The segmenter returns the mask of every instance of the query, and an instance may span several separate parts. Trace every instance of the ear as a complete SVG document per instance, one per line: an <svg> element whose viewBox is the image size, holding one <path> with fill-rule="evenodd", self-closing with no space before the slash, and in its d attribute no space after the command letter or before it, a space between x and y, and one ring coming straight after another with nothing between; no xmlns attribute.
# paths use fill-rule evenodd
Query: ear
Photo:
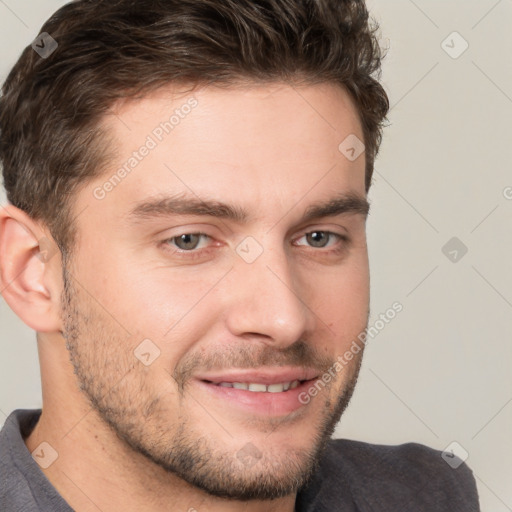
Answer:
<svg viewBox="0 0 512 512"><path fill-rule="evenodd" d="M0 206L0 293L11 308L23 322L37 332L53 332L63 330L60 312L60 298L62 286L60 251L50 235L40 225L21 210L12 205Z"/></svg>

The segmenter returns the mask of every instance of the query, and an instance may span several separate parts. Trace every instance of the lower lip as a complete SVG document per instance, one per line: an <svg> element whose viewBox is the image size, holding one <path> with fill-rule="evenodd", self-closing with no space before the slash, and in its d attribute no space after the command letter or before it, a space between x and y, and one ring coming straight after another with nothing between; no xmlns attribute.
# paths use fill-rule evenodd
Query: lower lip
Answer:
<svg viewBox="0 0 512 512"><path fill-rule="evenodd" d="M229 404L248 412L268 416L281 416L289 414L307 405L303 403L299 400L299 396L307 390L316 379L301 382L296 388L281 392L274 393L268 392L254 392L246 390L220 386L201 380L195 380L205 391L214 396L226 400Z"/></svg>

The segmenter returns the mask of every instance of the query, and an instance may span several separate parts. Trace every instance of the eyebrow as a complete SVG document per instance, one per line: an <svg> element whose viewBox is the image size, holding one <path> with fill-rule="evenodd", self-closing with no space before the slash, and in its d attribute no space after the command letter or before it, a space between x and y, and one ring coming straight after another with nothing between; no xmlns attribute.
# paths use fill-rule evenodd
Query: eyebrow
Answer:
<svg viewBox="0 0 512 512"><path fill-rule="evenodd" d="M135 204L128 215L128 220L135 223L161 217L187 215L209 216L242 224L247 223L253 218L248 211L237 205L232 205L218 201L180 195L178 196L159 196L146 199ZM308 206L299 222L303 223L319 218L349 214L368 215L370 206L366 198L354 193L338 195L325 201L312 204Z"/></svg>

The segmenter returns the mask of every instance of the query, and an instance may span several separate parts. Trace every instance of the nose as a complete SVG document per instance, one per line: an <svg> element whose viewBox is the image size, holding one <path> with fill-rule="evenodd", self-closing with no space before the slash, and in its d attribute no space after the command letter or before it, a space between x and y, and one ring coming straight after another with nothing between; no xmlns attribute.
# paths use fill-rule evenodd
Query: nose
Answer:
<svg viewBox="0 0 512 512"><path fill-rule="evenodd" d="M293 267L288 260L284 250L279 251L266 251L253 263L238 260L230 276L229 305L225 311L228 328L233 335L258 339L277 348L283 349L302 338L305 334L313 329L315 318L313 312L308 308L306 283L301 283L299 277L293 271Z"/></svg>

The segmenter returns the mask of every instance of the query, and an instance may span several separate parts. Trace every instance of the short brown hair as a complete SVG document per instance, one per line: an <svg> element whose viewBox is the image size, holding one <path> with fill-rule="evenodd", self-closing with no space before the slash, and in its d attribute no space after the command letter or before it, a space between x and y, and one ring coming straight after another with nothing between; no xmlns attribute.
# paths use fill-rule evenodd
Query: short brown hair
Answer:
<svg viewBox="0 0 512 512"><path fill-rule="evenodd" d="M46 58L41 58L30 45L25 49L3 85L0 101L0 158L8 201L36 219L44 221L63 253L71 250L73 243L72 195L87 182L101 174L109 155L102 141L106 135L99 128L101 118L117 100L142 95L172 83L199 85L281 81L309 84L327 82L343 85L355 102L363 128L366 150L366 191L370 187L374 162L382 138L382 126L389 107L387 95L379 82L382 52L376 37L377 26L369 17L364 0L75 0L58 10L41 28L58 42L58 48Z"/></svg>

